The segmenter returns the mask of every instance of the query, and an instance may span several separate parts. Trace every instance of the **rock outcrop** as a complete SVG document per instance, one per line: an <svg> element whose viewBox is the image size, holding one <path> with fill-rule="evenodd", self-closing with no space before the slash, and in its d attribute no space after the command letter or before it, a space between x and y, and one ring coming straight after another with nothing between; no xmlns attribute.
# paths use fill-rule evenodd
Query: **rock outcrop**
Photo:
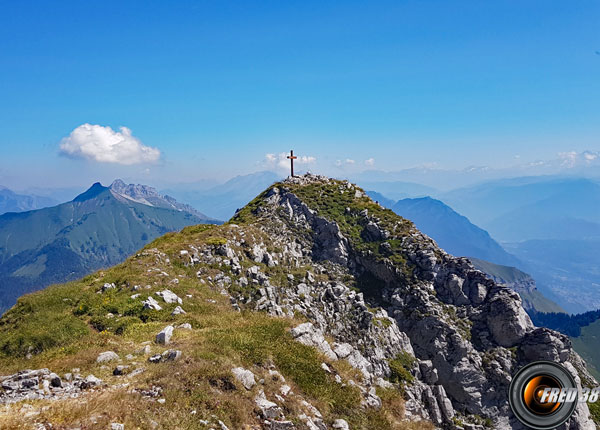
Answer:
<svg viewBox="0 0 600 430"><path fill-rule="evenodd" d="M291 334L300 342L316 347L327 357L347 360L362 373L367 387L391 375L390 363L397 355L405 353L415 357L415 365L409 370L415 379L406 386L408 414L431 420L438 425L451 426L460 421L467 423L474 417L482 417L500 428L522 428L511 414L507 398L511 376L523 365L535 360L552 360L563 363L588 380L592 379L573 350L567 337L547 329L536 328L523 308L518 294L506 287L497 284L472 266L468 260L449 255L407 221L381 212L369 213L374 204L353 184L311 175L286 180L270 188L252 213L252 224L273 240L270 247L282 249L271 257L291 267L310 267L310 271L300 278L293 276L285 284L276 284L256 265L249 273L249 278L258 285L256 295L249 297L234 297L234 302L246 304L278 316L301 314L311 321L294 329ZM580 404L578 412L564 428L595 428L585 404ZM270 250L254 244L250 255L266 255ZM226 252L240 262L245 256L232 250ZM325 275L326 280L315 281L315 275ZM325 340L328 335L334 340L331 345Z"/></svg>

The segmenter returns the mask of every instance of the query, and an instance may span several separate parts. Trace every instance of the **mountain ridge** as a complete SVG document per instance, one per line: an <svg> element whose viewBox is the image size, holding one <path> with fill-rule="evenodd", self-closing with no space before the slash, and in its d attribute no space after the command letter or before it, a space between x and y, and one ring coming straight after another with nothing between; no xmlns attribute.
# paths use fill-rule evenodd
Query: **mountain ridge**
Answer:
<svg viewBox="0 0 600 430"><path fill-rule="evenodd" d="M53 207L30 211L0 215L0 311L4 310L20 295L56 282L64 282L84 275L90 271L118 263L150 240L169 231L180 229L188 225L206 222L217 222L206 217L201 218L189 212L161 207L148 206L125 198L99 183L95 183L71 201Z"/></svg>
<svg viewBox="0 0 600 430"><path fill-rule="evenodd" d="M547 329L534 327L515 292L492 281L463 258L451 257L407 220L374 203L361 189L349 183L307 174L271 185L222 226L195 226L159 238L119 266L99 272L74 283L56 286L24 297L0 320L0 359L9 369L19 370L23 364L61 370L74 363L91 376L76 375L68 387L78 393L94 383L97 391L87 395L92 403L86 410L110 419L123 419L127 426L147 425L149 413L159 426L178 425L203 418L213 426L270 428L313 428L391 429L444 427L449 429L522 428L510 412L507 394L512 374L522 365L541 358L561 362L585 385L596 384L565 336ZM595 429L587 404L581 402L569 423L560 429ZM128 411L126 418L108 405L118 397ZM105 359L122 360L121 370L101 367ZM147 349L143 373L133 351ZM44 416L50 421L57 418L57 406ZM71 413L84 423L89 421L83 411ZM72 403L43 395L41 404L54 401ZM93 403L95 396L106 396L107 404ZM150 400L140 402L139 393L149 393ZM12 387L0 400L14 395ZM151 397L164 399L162 408ZM127 377L128 389L120 388Z"/></svg>
<svg viewBox="0 0 600 430"><path fill-rule="evenodd" d="M371 196L376 199L382 204L396 213L414 222L418 228L429 236L435 239L438 245L453 255L460 256L473 257L503 265L517 266L521 263L518 258L508 252L497 242L493 239L487 231L474 224L466 217L460 214L442 201L429 196L417 198L406 198L394 202L377 193L367 192Z"/></svg>

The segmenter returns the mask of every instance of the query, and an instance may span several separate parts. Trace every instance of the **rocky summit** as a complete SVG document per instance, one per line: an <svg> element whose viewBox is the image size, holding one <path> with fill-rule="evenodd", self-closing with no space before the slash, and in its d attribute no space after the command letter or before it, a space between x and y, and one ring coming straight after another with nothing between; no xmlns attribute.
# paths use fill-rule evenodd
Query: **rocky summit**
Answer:
<svg viewBox="0 0 600 430"><path fill-rule="evenodd" d="M294 429L522 429L507 405L510 378L520 367L538 359L562 362L581 386L597 385L565 335L532 325L518 294L475 269L468 260L448 255L409 221L378 205L351 183L308 174L273 184L224 225L199 225L161 237L120 265L69 284L58 285L24 297L0 320L0 410L0 427L47 429L103 428ZM564 429L596 429L597 414L582 402Z"/></svg>

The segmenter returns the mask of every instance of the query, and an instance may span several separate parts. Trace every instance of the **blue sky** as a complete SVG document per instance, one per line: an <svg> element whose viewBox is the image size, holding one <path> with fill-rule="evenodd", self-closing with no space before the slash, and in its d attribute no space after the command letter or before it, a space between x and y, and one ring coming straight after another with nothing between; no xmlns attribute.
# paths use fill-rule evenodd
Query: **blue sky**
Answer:
<svg viewBox="0 0 600 430"><path fill-rule="evenodd" d="M456 1L334 2L308 0L283 2L169 2L163 1L1 2L0 21L0 185L72 185L121 176L151 183L187 182L202 178L225 178L270 167L264 156L293 149L299 154L315 158L307 167L330 175L344 169L376 168L390 171L424 164L457 169L471 165L508 166L519 160L553 159L558 152L599 150L600 120L600 2L588 0L568 1ZM160 150L158 161L124 165L87 159L80 154L60 155L60 140L84 123L113 128L128 127L141 145Z"/></svg>

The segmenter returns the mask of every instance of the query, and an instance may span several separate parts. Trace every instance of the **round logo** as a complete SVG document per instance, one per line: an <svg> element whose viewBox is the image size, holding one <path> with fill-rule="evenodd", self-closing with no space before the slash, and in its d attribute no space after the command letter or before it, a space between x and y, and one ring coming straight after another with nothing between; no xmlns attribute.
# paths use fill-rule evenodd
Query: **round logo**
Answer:
<svg viewBox="0 0 600 430"><path fill-rule="evenodd" d="M514 414L521 423L533 429L540 430L551 430L561 425L569 419L577 406L578 398L578 391L574 380L570 373L561 365L553 362L539 361L530 364L520 369L513 379L509 389L509 403Z"/></svg>

